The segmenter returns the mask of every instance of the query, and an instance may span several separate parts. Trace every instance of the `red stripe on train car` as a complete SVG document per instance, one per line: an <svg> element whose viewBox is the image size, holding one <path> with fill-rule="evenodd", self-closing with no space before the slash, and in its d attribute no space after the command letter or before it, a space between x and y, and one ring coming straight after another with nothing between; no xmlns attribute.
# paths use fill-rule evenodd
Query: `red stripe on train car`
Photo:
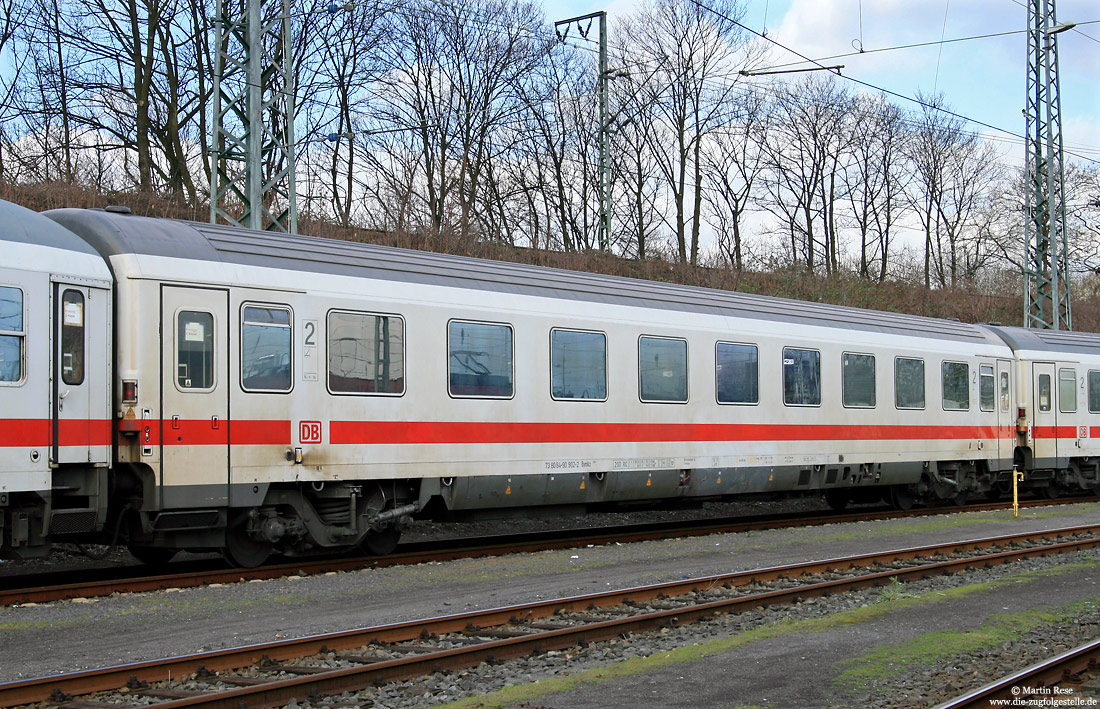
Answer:
<svg viewBox="0 0 1100 709"><path fill-rule="evenodd" d="M0 447L42 447L50 445L51 431L51 421L47 419L0 419Z"/></svg>
<svg viewBox="0 0 1100 709"><path fill-rule="evenodd" d="M167 419L162 422L165 445L259 445L291 445L291 422L287 420L218 420L216 429L212 419L181 419L175 420ZM158 444L157 433L154 426L149 444L154 445Z"/></svg>
<svg viewBox="0 0 1100 709"><path fill-rule="evenodd" d="M291 436L291 420L232 420L230 438L233 445L290 445L292 441Z"/></svg>
<svg viewBox="0 0 1100 709"><path fill-rule="evenodd" d="M0 447L45 447L52 445L52 421L48 419L0 419ZM109 445L111 441L111 421L94 419L62 419L58 424L58 445L63 446L92 446Z"/></svg>
<svg viewBox="0 0 1100 709"><path fill-rule="evenodd" d="M764 424L688 424L570 423L332 421L329 428L330 440L333 444L437 444L460 443L592 443L615 442L806 441L913 440L942 440L1014 438L1014 427L964 426L810 425Z"/></svg>
<svg viewBox="0 0 1100 709"><path fill-rule="evenodd" d="M1062 438L1074 439L1078 438L1079 429L1075 426L1034 426L1032 432L1033 438L1043 438L1047 439Z"/></svg>

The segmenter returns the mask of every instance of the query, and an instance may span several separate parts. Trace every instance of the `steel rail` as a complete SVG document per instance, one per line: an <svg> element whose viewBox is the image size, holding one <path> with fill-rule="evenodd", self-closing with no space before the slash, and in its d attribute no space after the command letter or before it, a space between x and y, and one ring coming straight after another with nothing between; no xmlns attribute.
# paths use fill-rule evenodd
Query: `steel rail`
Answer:
<svg viewBox="0 0 1100 709"><path fill-rule="evenodd" d="M102 597L117 593L140 593L175 588L192 588L214 583L232 583L244 580L277 578L291 574L314 574L416 564L465 558L473 558L592 545L596 546L663 539L675 536L699 536L802 526L809 526L1006 509L1012 503L982 503L960 508L924 508L906 511L872 511L829 514L804 517L797 513L691 522L652 523L593 529L498 535L475 539L460 539L455 542L420 542L404 547L411 550L385 556L326 559L307 559L249 569L189 569L183 572L124 578L115 578L31 587L2 587L18 582L18 576L0 577L0 607L24 603L43 603L74 598ZM1044 500L1021 503L1021 508L1073 504L1077 500Z"/></svg>
<svg viewBox="0 0 1100 709"><path fill-rule="evenodd" d="M866 566L885 561L972 550L992 546L1100 532L1100 524L916 547L677 581L620 590L307 637L68 674L0 684L0 707L45 701L54 693L80 695L118 689L130 681L160 682L197 673L230 670L267 660L280 662L329 651L346 650L370 644L407 642L424 636L463 632L472 626L482 628L541 619L562 611L577 612L705 590ZM1100 547L1097 537L883 571L673 609L453 649L257 685L204 696L161 703L157 707L269 705L307 696L312 692L331 694L369 687L377 683L414 678L437 670L467 668L488 660L501 660L613 638L620 634L697 620L715 613L731 613L813 597L933 575L955 573L977 566L1003 563L1029 557Z"/></svg>
<svg viewBox="0 0 1100 709"><path fill-rule="evenodd" d="M989 684L938 705L933 709L967 709L992 706L992 701L1019 699L1026 703L1032 700L1045 698L1050 699L1053 695L1031 692L1027 690L1049 688L1062 684L1071 676L1100 669L1100 638L1033 665L1018 672L1006 676ZM1071 706L1072 696L1053 697L1063 699L1065 706Z"/></svg>

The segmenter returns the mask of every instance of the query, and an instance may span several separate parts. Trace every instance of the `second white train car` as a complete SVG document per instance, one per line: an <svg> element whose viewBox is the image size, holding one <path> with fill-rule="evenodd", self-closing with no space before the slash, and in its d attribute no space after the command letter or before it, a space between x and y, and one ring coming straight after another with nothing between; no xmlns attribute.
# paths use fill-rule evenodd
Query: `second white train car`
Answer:
<svg viewBox="0 0 1100 709"><path fill-rule="evenodd" d="M133 216L122 210L57 210L45 215L92 247L109 267L114 289L113 369L101 372L113 392L111 486L100 537L125 539L142 559L166 559L179 548L221 548L234 563L256 565L274 551L295 554L358 545L385 552L412 518L563 511L720 498L747 493L822 491L834 505L883 497L900 506L1005 490L1014 465L1025 467L1044 490L1098 488L1094 460L1100 449L1090 426L1100 425L1100 373L1100 338L1091 334L1044 337L1024 331L343 242Z"/></svg>

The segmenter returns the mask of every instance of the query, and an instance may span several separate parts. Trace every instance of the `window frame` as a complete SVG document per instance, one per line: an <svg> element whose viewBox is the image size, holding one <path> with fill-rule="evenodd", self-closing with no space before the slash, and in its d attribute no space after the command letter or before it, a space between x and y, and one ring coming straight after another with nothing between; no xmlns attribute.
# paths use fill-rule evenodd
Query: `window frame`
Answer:
<svg viewBox="0 0 1100 709"><path fill-rule="evenodd" d="M403 397L408 390L407 379L407 330L405 318L399 314L357 310L342 308L330 308L325 315L325 332L324 336L325 348L325 379L326 389L331 396L360 396L398 398ZM332 344L331 336L332 330L330 319L333 314L342 314L375 317L395 318L401 323L402 333L402 343L401 364L402 370L405 374L402 379L402 390L398 392L366 392L334 390L331 385L331 364Z"/></svg>
<svg viewBox="0 0 1100 709"><path fill-rule="evenodd" d="M1076 369L1072 368L1058 368L1058 409L1059 413L1077 413L1078 409L1077 382L1077 376ZM1072 384L1069 390L1073 392L1073 409L1065 409L1063 401L1063 392L1062 385L1064 381L1068 381ZM1067 380L1063 375L1067 373L1071 374Z"/></svg>
<svg viewBox="0 0 1100 709"><path fill-rule="evenodd" d="M246 301L241 303L239 314L239 328L238 365L239 385L242 391L249 393L268 394L290 394L295 389L295 372L294 331L295 316L293 308L288 304L282 303L255 301ZM288 330L288 389L271 389L249 388L245 386L244 366L245 362L244 353L244 327L249 324L254 326L279 328ZM289 322L285 325L272 323L263 323L249 322L244 314L249 307L262 309L281 310L287 312Z"/></svg>
<svg viewBox="0 0 1100 709"><path fill-rule="evenodd" d="M1097 399L1100 400L1100 370L1088 370L1086 375L1087 379L1087 389L1086 394L1088 401L1088 409L1089 413L1100 413L1100 405L1094 409L1092 405L1094 397L1092 395L1094 388L1097 393ZM1095 388L1094 385L1094 374L1096 375L1095 380Z"/></svg>
<svg viewBox="0 0 1100 709"><path fill-rule="evenodd" d="M464 318L452 318L447 321L446 330L446 358L445 375L447 392L450 398L459 399L511 400L515 398L517 389L516 372L516 347L515 328L511 323L468 319ZM506 396L501 396L481 394L455 394L452 390L450 361L452 356L451 345L451 326L457 323L505 327L510 332L510 394Z"/></svg>
<svg viewBox="0 0 1100 709"><path fill-rule="evenodd" d="M551 399L555 401L589 402L602 403L608 400L610 389L608 366L609 359L608 352L608 337L605 331L562 327L551 327L548 340L549 350L549 364L550 368L549 387ZM554 395L554 377L553 373L554 361L554 335L559 332L600 335L603 340L603 376L604 392L603 398L567 397Z"/></svg>
<svg viewBox="0 0 1100 709"><path fill-rule="evenodd" d="M760 346L754 343L727 341L720 340L715 342L714 354L715 378L715 400L718 405L727 406L760 406ZM718 348L723 345L741 347L751 347L754 351L756 356L754 362L756 373L756 396L754 401L722 401L719 395L718 376Z"/></svg>
<svg viewBox="0 0 1100 709"><path fill-rule="evenodd" d="M952 360L941 360L941 407L944 412L966 412L971 410L970 369L970 362ZM949 364L962 366L966 368L966 375L964 379L966 386L966 393L967 395L965 407L947 408L947 400L945 387L947 382L946 375L946 368Z"/></svg>
<svg viewBox="0 0 1100 709"><path fill-rule="evenodd" d="M843 351L841 355L841 397L843 408L862 409L873 409L877 408L877 357L872 353ZM872 404L851 404L847 403L847 369L844 365L844 358L849 356L862 357L870 357L872 368L871 378L872 390Z"/></svg>
<svg viewBox="0 0 1100 709"><path fill-rule="evenodd" d="M927 363L924 357L911 357L896 355L894 358L894 370L893 375L894 397L895 409L906 411L922 411L927 409ZM910 362L920 362L922 371L921 385L922 401L923 403L919 406L902 406L898 397L899 392L898 381L898 364L899 360L904 360Z"/></svg>
<svg viewBox="0 0 1100 709"><path fill-rule="evenodd" d="M58 353L59 359L58 365L62 383L68 386L80 386L84 384L86 378L87 358L87 300L83 291L76 288L64 288L60 295L62 310L61 323L59 324L60 340ZM79 339L80 359L79 378L70 379L66 372L66 368L64 360L66 353L66 328L79 328ZM79 325L71 325L65 322L65 311L70 302L74 304L78 302L66 300L71 294L79 298L80 314L81 321Z"/></svg>
<svg viewBox="0 0 1100 709"><path fill-rule="evenodd" d="M686 405L690 400L690 350L687 338L669 336L640 334L636 346L636 361L638 368L637 376L638 396L640 402L650 404L665 404ZM680 342L684 344L684 369L683 373L684 389L684 399L647 399L643 397L642 376L642 342L647 339Z"/></svg>
<svg viewBox="0 0 1100 709"><path fill-rule="evenodd" d="M978 378L979 412L995 412L997 409L997 402L999 397L996 370L994 364L983 363L979 363ZM986 376L992 380L991 391L991 401L988 408L984 405L983 397L983 380Z"/></svg>
<svg viewBox="0 0 1100 709"><path fill-rule="evenodd" d="M0 386L7 387L19 387L24 385L27 380L26 343L27 333L27 311L26 294L21 286L0 284L0 288L10 289L17 292L19 298L20 330L0 330L0 337L11 337L17 341L18 355L19 378L11 380L0 379Z"/></svg>
<svg viewBox="0 0 1100 709"><path fill-rule="evenodd" d="M1054 387L1050 373L1043 372L1038 374L1036 384L1035 396L1036 398L1036 408L1038 412L1045 413L1053 412L1055 408L1054 405ZM1046 380L1047 396L1045 409L1042 403L1043 383L1044 378Z"/></svg>
<svg viewBox="0 0 1100 709"><path fill-rule="evenodd" d="M784 346L780 348L781 371L780 375L782 385L781 394L784 406L788 407L809 408L820 408L824 399L824 389L822 376L822 354L820 349L795 346ZM811 352L817 354L817 375L818 395L816 403L791 403L787 401L786 380L786 363L785 365L786 353L788 350L792 350L802 352Z"/></svg>
<svg viewBox="0 0 1100 709"><path fill-rule="evenodd" d="M217 389L218 385L217 346L217 314L209 310L198 309L192 306L181 306L174 313L174 370L173 382L177 391L185 394L198 393L210 393ZM210 331L211 343L211 385L207 387L189 387L181 386L179 374L180 360L180 316L185 312L210 316L211 327Z"/></svg>

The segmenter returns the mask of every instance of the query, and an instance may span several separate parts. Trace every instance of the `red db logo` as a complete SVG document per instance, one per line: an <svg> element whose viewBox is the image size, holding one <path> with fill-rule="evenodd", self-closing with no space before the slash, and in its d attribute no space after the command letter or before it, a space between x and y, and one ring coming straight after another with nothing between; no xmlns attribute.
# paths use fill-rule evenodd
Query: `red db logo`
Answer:
<svg viewBox="0 0 1100 709"><path fill-rule="evenodd" d="M318 444L322 442L322 424L318 421L300 421L299 432L300 443L305 444Z"/></svg>

